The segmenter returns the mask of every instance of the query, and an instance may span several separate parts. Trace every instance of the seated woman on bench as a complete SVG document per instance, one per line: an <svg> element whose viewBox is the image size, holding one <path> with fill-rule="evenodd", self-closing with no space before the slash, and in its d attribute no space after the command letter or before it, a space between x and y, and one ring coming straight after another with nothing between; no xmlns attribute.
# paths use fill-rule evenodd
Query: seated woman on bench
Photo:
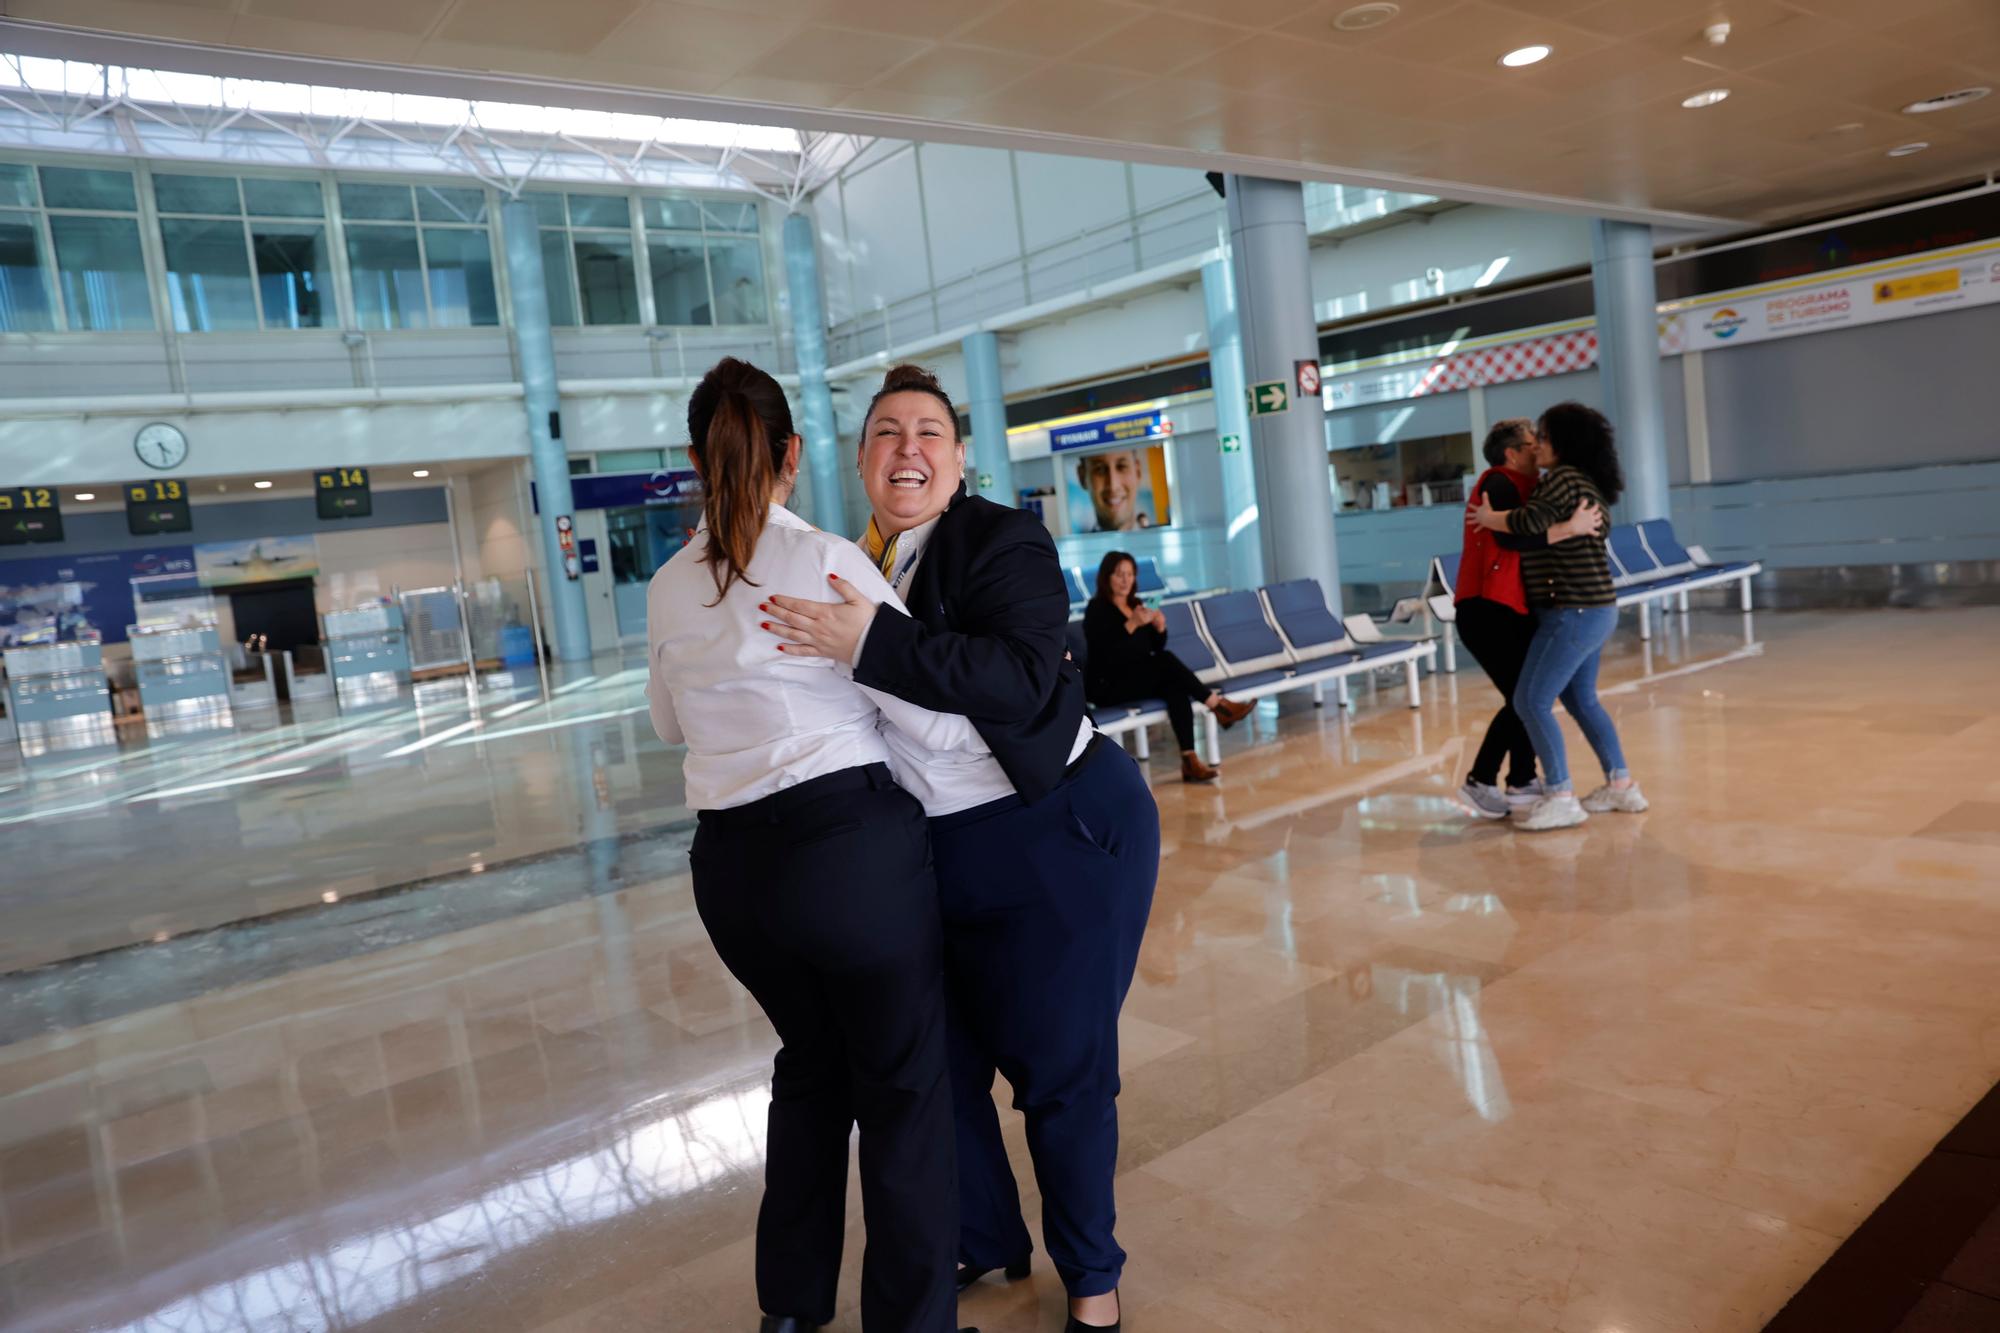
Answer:
<svg viewBox="0 0 2000 1333"><path fill-rule="evenodd" d="M1117 550L1105 555L1097 575L1095 593L1084 614L1086 649L1086 697L1094 704L1111 705L1158 698L1164 702L1181 753L1183 781L1211 782L1220 772L1203 761L1195 746L1192 703L1199 700L1215 715L1223 728L1232 726L1252 711L1253 704L1232 701L1206 685L1166 647L1167 627L1163 611L1147 606L1136 594L1137 570L1134 556Z"/></svg>

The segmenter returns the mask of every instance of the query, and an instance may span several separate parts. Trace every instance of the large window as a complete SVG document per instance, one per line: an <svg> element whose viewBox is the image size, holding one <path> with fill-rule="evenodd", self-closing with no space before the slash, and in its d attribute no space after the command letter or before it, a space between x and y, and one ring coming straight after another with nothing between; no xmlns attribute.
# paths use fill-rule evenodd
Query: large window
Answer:
<svg viewBox="0 0 2000 1333"><path fill-rule="evenodd" d="M52 331L56 326L54 298L50 280L51 266L41 220L37 210L39 196L32 167L0 163L0 331L23 332Z"/></svg>
<svg viewBox="0 0 2000 1333"><path fill-rule="evenodd" d="M598 325L634 325L642 323L629 203L624 195L571 194L530 194L540 226L551 323L557 326Z"/></svg>
<svg viewBox="0 0 2000 1333"><path fill-rule="evenodd" d="M128 171L0 164L0 332L150 330L154 323L138 223L135 183Z"/></svg>
<svg viewBox="0 0 2000 1333"><path fill-rule="evenodd" d="M498 325L499 318L486 193L482 188L345 183L338 186L358 322L363 329L449 328Z"/></svg>
<svg viewBox="0 0 2000 1333"><path fill-rule="evenodd" d="M642 323L670 326L767 323L769 318L758 209L754 202L702 200L682 197L644 197L640 201L643 268L635 245L628 197L620 195L540 193L528 195L539 221L552 324L563 326Z"/></svg>
<svg viewBox="0 0 2000 1333"><path fill-rule="evenodd" d="M757 206L752 202L647 198L643 210L657 323L668 325L756 324L769 321Z"/></svg>
<svg viewBox="0 0 2000 1333"><path fill-rule="evenodd" d="M241 179L231 176L156 173L153 179L173 326L188 332L324 327L336 322L331 303L332 280L321 187L312 180Z"/></svg>

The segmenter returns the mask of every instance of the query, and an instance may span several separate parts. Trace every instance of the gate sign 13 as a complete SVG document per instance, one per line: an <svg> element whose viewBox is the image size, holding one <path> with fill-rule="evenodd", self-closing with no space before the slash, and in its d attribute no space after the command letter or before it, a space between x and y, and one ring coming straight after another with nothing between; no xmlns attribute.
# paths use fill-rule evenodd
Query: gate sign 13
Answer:
<svg viewBox="0 0 2000 1333"><path fill-rule="evenodd" d="M134 536L189 531L192 527L191 512L184 484L175 478L133 482L124 487L129 534Z"/></svg>

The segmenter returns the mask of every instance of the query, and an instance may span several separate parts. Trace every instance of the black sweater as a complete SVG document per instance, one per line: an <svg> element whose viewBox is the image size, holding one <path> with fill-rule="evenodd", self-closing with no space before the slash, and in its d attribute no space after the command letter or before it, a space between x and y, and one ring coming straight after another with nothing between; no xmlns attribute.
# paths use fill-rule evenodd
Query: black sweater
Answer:
<svg viewBox="0 0 2000 1333"><path fill-rule="evenodd" d="M1121 693L1121 687L1146 671L1149 660L1164 648L1167 636L1164 631L1148 624L1128 633L1125 627L1126 616L1107 598L1094 598L1087 606L1084 618L1086 649L1086 696L1094 700L1115 698Z"/></svg>

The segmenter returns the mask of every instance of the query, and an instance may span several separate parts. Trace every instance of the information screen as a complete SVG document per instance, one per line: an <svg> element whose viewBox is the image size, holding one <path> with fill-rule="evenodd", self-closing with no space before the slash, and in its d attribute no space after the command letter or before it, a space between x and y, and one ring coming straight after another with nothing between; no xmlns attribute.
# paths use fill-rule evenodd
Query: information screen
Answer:
<svg viewBox="0 0 2000 1333"><path fill-rule="evenodd" d="M323 520L362 517L372 515L372 499L367 470L360 468L337 468L316 472L315 479L318 517Z"/></svg>
<svg viewBox="0 0 2000 1333"><path fill-rule="evenodd" d="M127 509L128 531L135 536L161 533L190 531L192 527L191 510L183 483L179 480L159 479L128 484L124 489Z"/></svg>
<svg viewBox="0 0 2000 1333"><path fill-rule="evenodd" d="M57 494L53 488L45 487L0 488L0 545L57 542L65 540Z"/></svg>

